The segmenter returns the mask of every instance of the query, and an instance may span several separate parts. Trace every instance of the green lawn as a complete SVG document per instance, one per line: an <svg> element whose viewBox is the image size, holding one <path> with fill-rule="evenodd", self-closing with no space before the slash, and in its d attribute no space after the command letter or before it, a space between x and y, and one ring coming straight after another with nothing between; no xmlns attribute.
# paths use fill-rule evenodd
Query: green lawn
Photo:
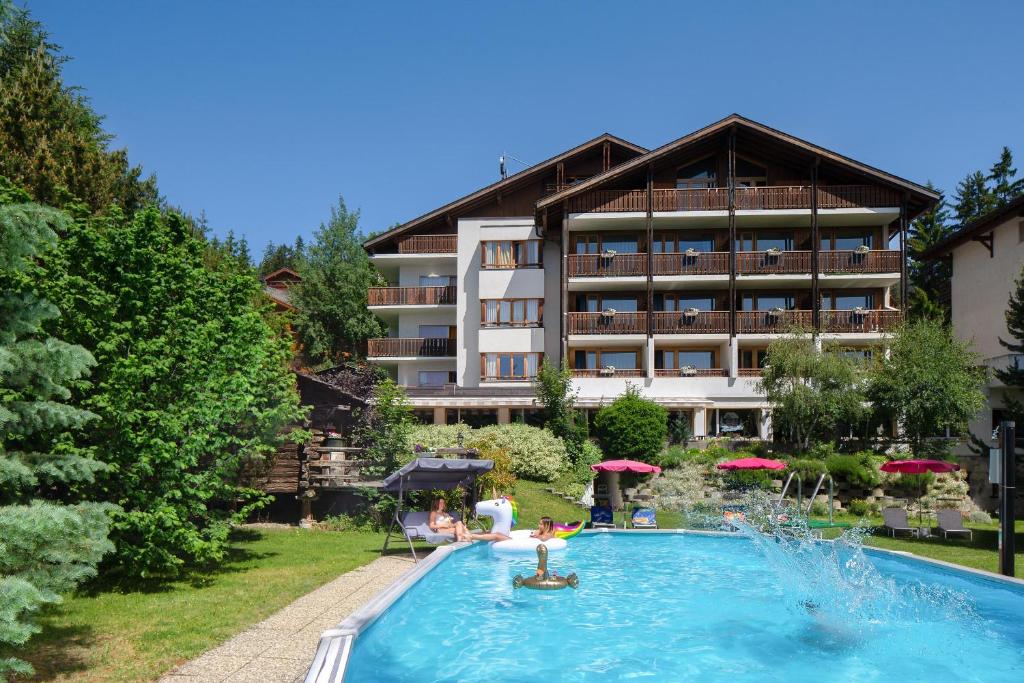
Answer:
<svg viewBox="0 0 1024 683"><path fill-rule="evenodd" d="M376 559L382 544L383 534L321 532L297 530L242 530L236 532L229 561L212 573L198 573L183 580L132 592L100 592L72 597L46 615L43 629L18 656L30 660L37 670L37 681L148 681L215 646L340 574Z"/></svg>

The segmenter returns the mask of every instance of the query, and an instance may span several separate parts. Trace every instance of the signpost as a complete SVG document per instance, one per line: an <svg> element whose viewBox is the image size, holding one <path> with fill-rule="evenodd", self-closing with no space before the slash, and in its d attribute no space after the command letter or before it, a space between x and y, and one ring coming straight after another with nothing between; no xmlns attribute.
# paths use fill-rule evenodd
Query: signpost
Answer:
<svg viewBox="0 0 1024 683"><path fill-rule="evenodd" d="M1016 467L1015 448L1015 421L1001 421L999 430L1001 462L1000 483L1001 502L1000 508L999 555L1000 573L1007 576L1014 576L1015 530L1015 471Z"/></svg>

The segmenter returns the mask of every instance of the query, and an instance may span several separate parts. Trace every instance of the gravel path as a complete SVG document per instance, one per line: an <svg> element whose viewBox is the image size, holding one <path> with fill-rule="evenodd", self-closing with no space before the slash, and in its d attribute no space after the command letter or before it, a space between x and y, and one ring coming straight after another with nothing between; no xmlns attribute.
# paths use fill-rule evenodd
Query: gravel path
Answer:
<svg viewBox="0 0 1024 683"><path fill-rule="evenodd" d="M367 565L346 573L285 607L270 617L213 649L179 667L160 679L160 683L301 683L313 658L322 632L336 625L403 574L414 566L411 556L383 556Z"/></svg>

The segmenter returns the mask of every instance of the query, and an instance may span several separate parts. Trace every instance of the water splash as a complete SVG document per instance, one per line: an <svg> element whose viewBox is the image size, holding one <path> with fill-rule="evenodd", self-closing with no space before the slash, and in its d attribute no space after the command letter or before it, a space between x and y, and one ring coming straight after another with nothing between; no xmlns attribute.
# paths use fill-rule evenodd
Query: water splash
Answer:
<svg viewBox="0 0 1024 683"><path fill-rule="evenodd" d="M732 522L739 531L751 540L772 568L787 598L787 609L808 616L830 644L860 641L887 629L943 620L954 620L972 629L988 630L984 620L980 617L967 595L951 588L919 581L899 582L881 574L864 551L864 537L871 531L865 526L849 528L833 541L821 541L795 509L785 507L762 492L753 492L750 497L744 519Z"/></svg>

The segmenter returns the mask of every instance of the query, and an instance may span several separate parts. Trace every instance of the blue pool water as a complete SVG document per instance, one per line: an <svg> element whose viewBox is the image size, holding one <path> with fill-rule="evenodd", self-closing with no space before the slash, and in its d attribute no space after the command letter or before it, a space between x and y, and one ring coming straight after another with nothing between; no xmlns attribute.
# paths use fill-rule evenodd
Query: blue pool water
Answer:
<svg viewBox="0 0 1024 683"><path fill-rule="evenodd" d="M806 558L809 572L767 544L746 539L687 535L594 534L571 539L568 552L552 554L548 565L563 575L574 570L580 575L580 589L547 592L512 589L512 576L532 573L537 558L498 556L483 544L453 553L397 601L354 642L346 683L612 681L899 681L974 681L993 683L1024 680L1024 589L897 556L822 545L821 556Z"/></svg>

